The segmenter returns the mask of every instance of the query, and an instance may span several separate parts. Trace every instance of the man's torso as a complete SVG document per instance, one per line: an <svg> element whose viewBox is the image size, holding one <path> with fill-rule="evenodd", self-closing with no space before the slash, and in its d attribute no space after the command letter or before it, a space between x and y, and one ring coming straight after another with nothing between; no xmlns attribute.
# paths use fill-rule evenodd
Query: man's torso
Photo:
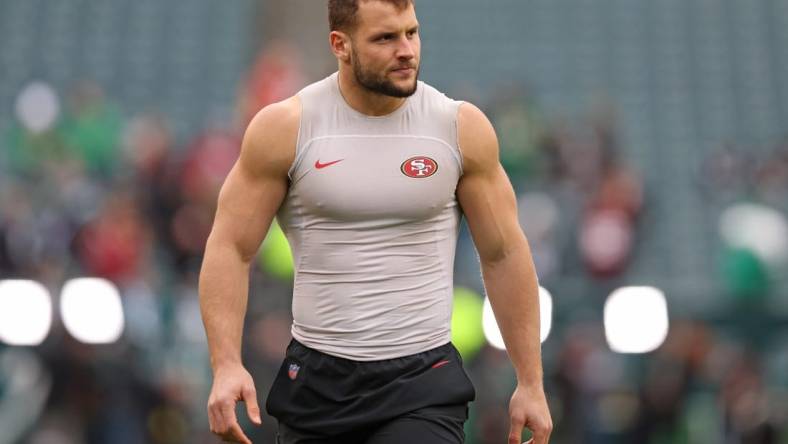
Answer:
<svg viewBox="0 0 788 444"><path fill-rule="evenodd" d="M302 114L295 159L289 174L292 183L277 217L292 247L296 270L293 300L293 336L306 345L332 355L362 361L386 359L418 353L449 342L454 256L460 213L454 193L461 173L461 158L456 139L456 115L459 104L424 84L397 110L384 117L367 117L350 108L340 95L335 74L300 91Z"/></svg>

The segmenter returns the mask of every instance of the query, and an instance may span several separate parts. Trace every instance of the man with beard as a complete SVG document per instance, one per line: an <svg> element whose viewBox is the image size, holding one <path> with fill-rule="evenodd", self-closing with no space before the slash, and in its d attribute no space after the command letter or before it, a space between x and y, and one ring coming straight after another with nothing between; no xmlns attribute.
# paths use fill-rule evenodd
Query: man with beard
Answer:
<svg viewBox="0 0 788 444"><path fill-rule="evenodd" d="M261 423L254 382L241 361L241 335L247 300L249 266L275 214L291 245L296 269L293 299L292 341L266 401L267 411L279 420L278 443L462 443L464 422L475 391L450 340L454 256L460 218L465 214L480 258L485 285L519 381L511 399L509 443L520 443L523 426L532 430L534 444L546 444L552 427L542 384L537 283L528 244L517 222L514 191L498 160L497 138L489 121L476 106L450 99L418 79L420 51L419 26L411 0L329 0L330 46L338 61L339 71L303 89L294 97L262 109L248 126L239 159L222 187L214 226L207 245L200 281L200 300L215 376L207 407L212 431L227 441L249 443L235 418L235 402L243 400L252 421Z"/></svg>

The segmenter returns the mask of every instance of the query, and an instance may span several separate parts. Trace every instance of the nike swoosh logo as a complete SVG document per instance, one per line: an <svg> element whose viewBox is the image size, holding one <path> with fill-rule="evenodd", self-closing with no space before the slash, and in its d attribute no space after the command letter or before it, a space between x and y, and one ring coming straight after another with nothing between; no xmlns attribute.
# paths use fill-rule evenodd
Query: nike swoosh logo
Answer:
<svg viewBox="0 0 788 444"><path fill-rule="evenodd" d="M321 169L332 165L342 161L345 159L340 159L338 160L337 160L325 163L319 163L321 162L317 159L314 165L316 169Z"/></svg>

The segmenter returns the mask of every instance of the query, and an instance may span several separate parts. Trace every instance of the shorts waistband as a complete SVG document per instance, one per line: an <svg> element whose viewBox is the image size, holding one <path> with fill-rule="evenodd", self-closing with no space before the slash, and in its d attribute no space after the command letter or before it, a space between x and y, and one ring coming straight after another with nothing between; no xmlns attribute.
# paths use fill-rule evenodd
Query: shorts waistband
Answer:
<svg viewBox="0 0 788 444"><path fill-rule="evenodd" d="M452 343L448 342L442 345L414 354L401 356L399 357L380 360L364 361L353 360L329 354L305 345L293 338L290 342L287 348L288 353L292 353L303 358L312 357L320 357L324 359L339 363L349 363L362 365L367 364L373 365L378 364L389 364L404 360L413 360L414 358L427 357L434 354L443 354L451 350L456 350Z"/></svg>

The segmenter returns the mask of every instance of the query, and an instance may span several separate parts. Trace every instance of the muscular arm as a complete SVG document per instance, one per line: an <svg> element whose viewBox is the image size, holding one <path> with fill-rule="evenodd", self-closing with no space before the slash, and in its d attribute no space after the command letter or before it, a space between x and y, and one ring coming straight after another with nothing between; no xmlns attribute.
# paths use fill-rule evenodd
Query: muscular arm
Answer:
<svg viewBox="0 0 788 444"><path fill-rule="evenodd" d="M245 441L237 433L234 413L230 416L229 403L245 398L249 409L251 392L246 393L233 393L243 389L249 391L251 381L241 370L241 344L243 325L247 305L249 267L287 191L288 183L287 172L293 160L300 116L300 104L296 97L286 101L271 105L260 111L251 122L245 133L239 158L227 177L219 195L218 206L212 230L208 239L199 280L200 307L207 337L214 376L214 385L209 403L212 430L221 435L232 433L232 437ZM239 383L239 373L244 381Z"/></svg>
<svg viewBox="0 0 788 444"><path fill-rule="evenodd" d="M518 442L523 425L532 429L537 443L546 442L551 424L543 394L538 289L538 284L528 243L518 223L515 194L498 158L498 144L494 129L484 114L475 106L465 103L460 108L458 117L459 133L459 145L462 152L464 173L457 187L457 196L469 226L480 259L484 284L509 355L517 374L518 388L510 405L513 429L510 433L510 442Z"/></svg>

